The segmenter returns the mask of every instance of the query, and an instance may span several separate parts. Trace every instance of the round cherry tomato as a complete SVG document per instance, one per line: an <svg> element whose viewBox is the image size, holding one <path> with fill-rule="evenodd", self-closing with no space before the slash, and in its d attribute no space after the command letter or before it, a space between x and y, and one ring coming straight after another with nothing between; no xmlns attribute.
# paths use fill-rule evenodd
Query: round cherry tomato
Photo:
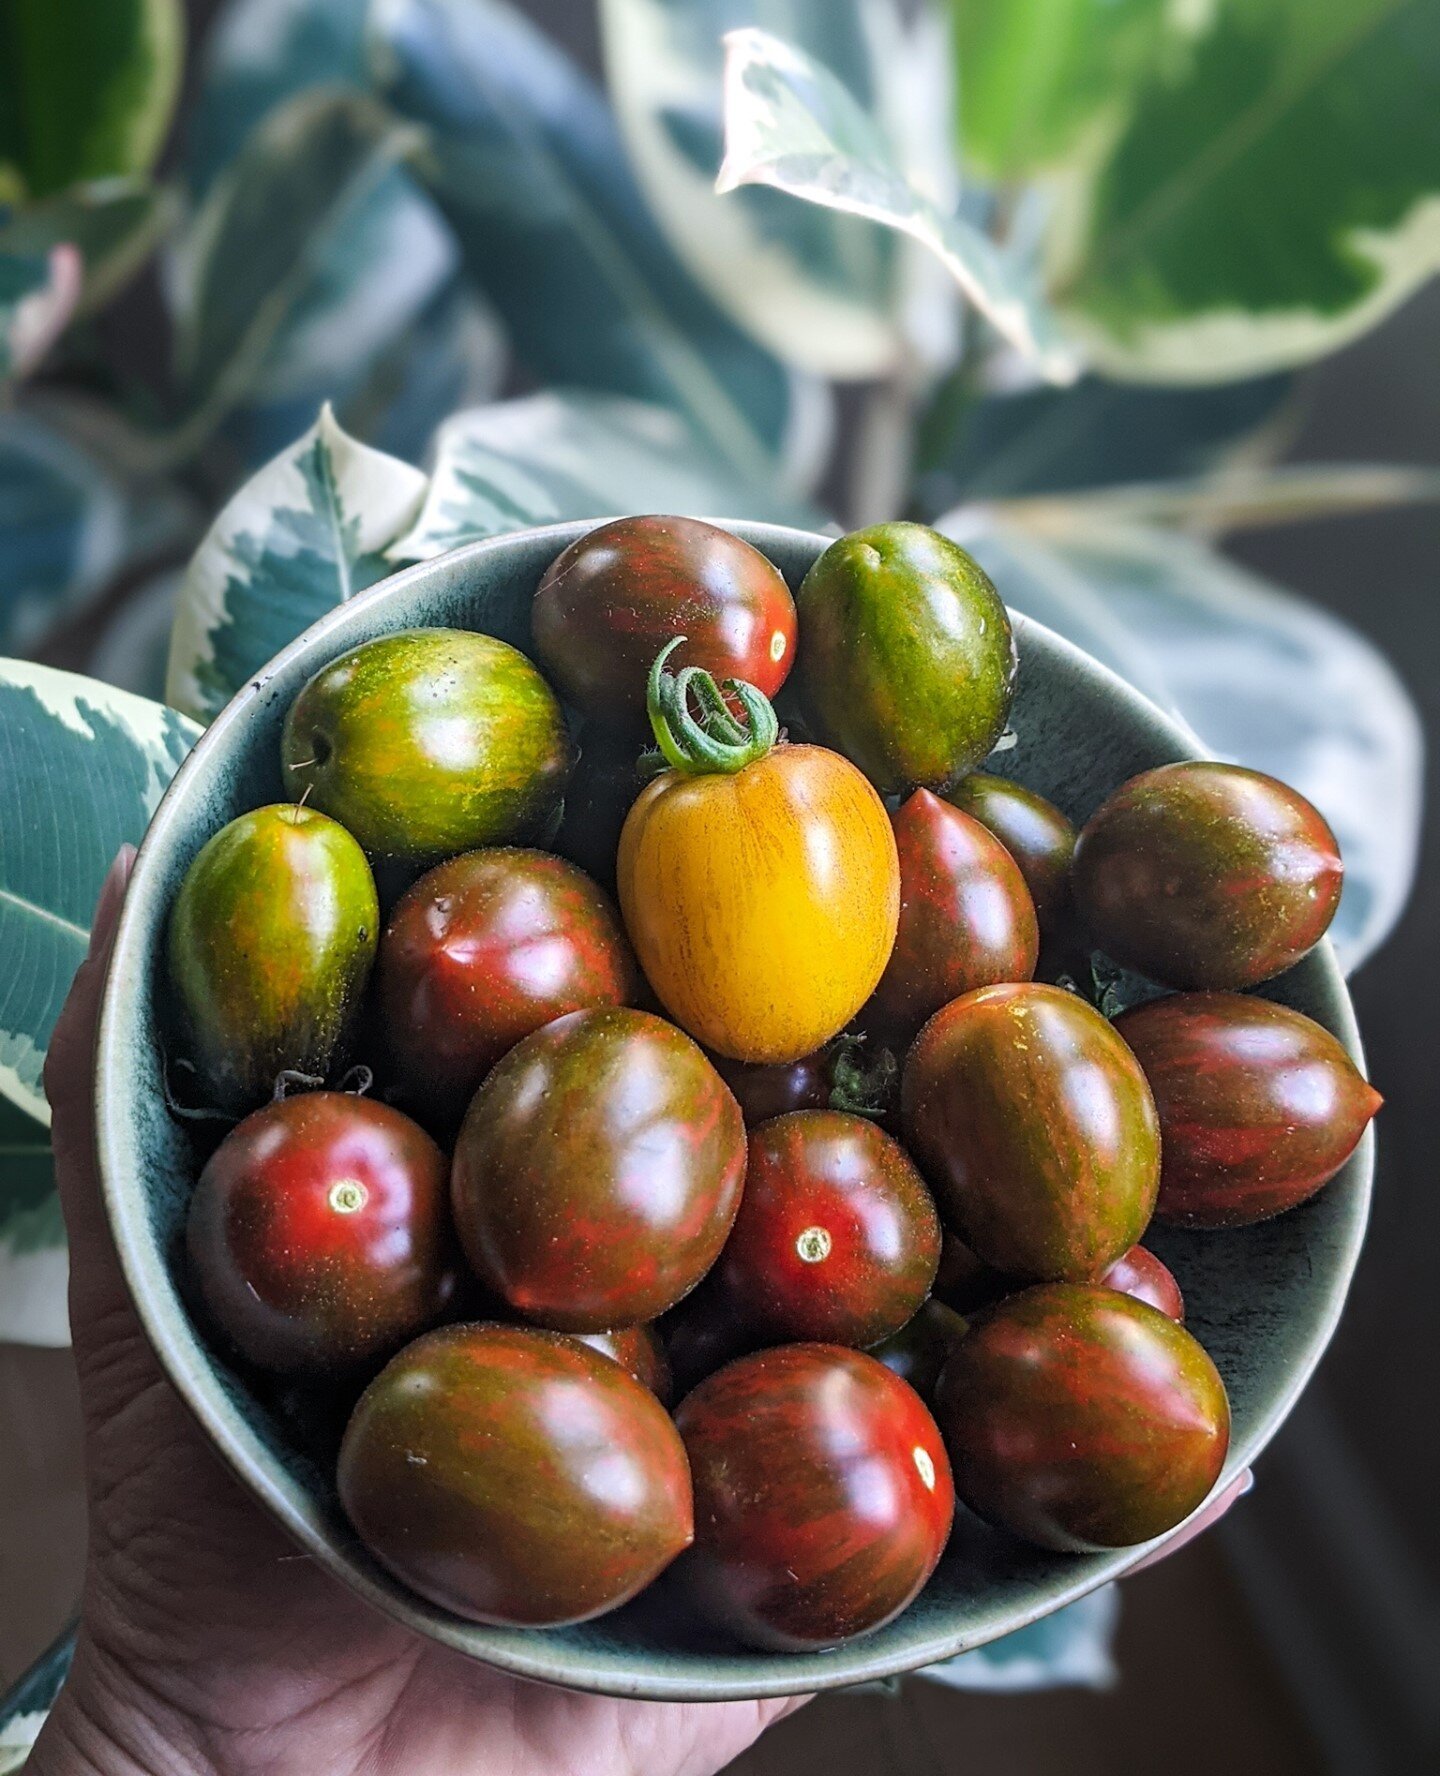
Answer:
<svg viewBox="0 0 1440 1776"><path fill-rule="evenodd" d="M832 1053L827 1048L789 1063L771 1065L736 1062L721 1056L712 1057L719 1072L739 1102L747 1128L796 1110L826 1108L830 1102Z"/></svg>
<svg viewBox="0 0 1440 1776"><path fill-rule="evenodd" d="M672 1397L672 1381L669 1362L663 1345L653 1325L641 1325L612 1331L571 1334L576 1338L615 1361L668 1407Z"/></svg>
<svg viewBox="0 0 1440 1776"><path fill-rule="evenodd" d="M1184 989L1236 989L1254 986L1297 963L1324 935L1338 906L1343 871L1334 836L1318 812L1299 793L1263 774L1226 763L1178 763L1143 773L1117 789L1081 831L1071 876L1077 910L1104 952L1164 985Z"/></svg>
<svg viewBox="0 0 1440 1776"><path fill-rule="evenodd" d="M1036 792L1010 779L975 771L946 792L945 799L986 826L1012 856L1028 886L1042 932L1049 934L1062 923L1070 900L1069 872L1078 830L1063 812Z"/></svg>
<svg viewBox="0 0 1440 1776"><path fill-rule="evenodd" d="M534 1029L571 1010L626 1003L638 988L633 959L613 905L588 877L558 857L532 850L501 848L470 852L443 863L416 882L396 905L381 941L377 973L378 1002L389 1067L404 1099L440 1126L454 1125L494 1062Z"/></svg>
<svg viewBox="0 0 1440 1776"><path fill-rule="evenodd" d="M867 1119L835 1111L799 1111L760 1125L750 1136L746 1183L736 1222L718 1264L718 1274L738 1312L767 1340L797 1339L864 1347L895 1332L914 1315L931 1290L940 1256L941 1232L935 1206L918 1171L900 1145Z"/></svg>
<svg viewBox="0 0 1440 1776"><path fill-rule="evenodd" d="M445 1157L427 1134L400 1112L370 1099L321 1090L277 1101L251 1114L227 1135L203 1169L189 1207L186 1236L189 1278L207 1315L239 1354L259 1367L283 1374L322 1374L380 1360L444 1316L457 1288L457 1258L448 1216Z"/></svg>
<svg viewBox="0 0 1440 1776"><path fill-rule="evenodd" d="M1126 1546L1152 1539L1175 1527L1204 1501L1218 1479L1228 1446L1230 1417L1225 1388L1210 1358L1189 1332L1144 1302L1095 1284L1055 1284L1026 1289L991 1308L954 1347L939 1381L935 1409L950 1453L958 1496L983 1518L1043 1547L1074 1551Z"/></svg>
<svg viewBox="0 0 1440 1776"><path fill-rule="evenodd" d="M456 1143L452 1181L455 1218L466 1254L481 1280L526 1319L568 1331L607 1331L652 1320L692 1288L717 1259L736 1214L745 1170L744 1129L739 1107L700 1049L673 1026L642 1010L603 1008L571 1013L536 1030L498 1063L473 1100Z"/></svg>
<svg viewBox="0 0 1440 1776"><path fill-rule="evenodd" d="M764 1342L742 1316L724 1288L717 1267L660 1320L659 1327L671 1372L674 1398L682 1399L697 1383L737 1357L751 1353Z"/></svg>
<svg viewBox="0 0 1440 1776"><path fill-rule="evenodd" d="M1175 1278L1166 1265L1145 1247L1137 1245L1121 1256L1100 1279L1103 1286L1131 1296L1154 1307L1176 1322L1183 1323L1185 1317L1183 1295Z"/></svg>
<svg viewBox="0 0 1440 1776"><path fill-rule="evenodd" d="M1014 1279L1006 1276L983 1263L953 1231L946 1229L943 1236L940 1262L933 1293L962 1316L967 1316L1014 1291L1018 1286Z"/></svg>
<svg viewBox="0 0 1440 1776"><path fill-rule="evenodd" d="M1299 1012L1257 997L1220 993L1167 995L1123 1015L1116 1026L1143 1066L1157 1104L1162 1138L1162 1172L1156 1214L1163 1220L1192 1226L1237 1227L1267 1219L1308 1199L1332 1178L1352 1153L1382 1101L1332 1034Z"/></svg>
<svg viewBox="0 0 1440 1776"><path fill-rule="evenodd" d="M969 1321L937 1298L926 1301L907 1324L882 1341L870 1347L868 1353L909 1384L927 1405L932 1404L939 1377L954 1345L968 1331Z"/></svg>
<svg viewBox="0 0 1440 1776"><path fill-rule="evenodd" d="M893 816L900 870L901 901L896 943L864 1019L905 1045L932 1014L959 995L996 983L1030 980L1040 951L1036 913L1021 872L1004 846L979 822L924 789L915 791Z"/></svg>
<svg viewBox="0 0 1440 1776"><path fill-rule="evenodd" d="M564 698L594 720L644 731L647 674L657 651L674 637L685 637L680 660L704 667L717 678L740 677L772 696L787 678L796 653L795 603L781 574L763 554L731 533L691 518L644 514L603 524L571 544L550 567L535 594L532 617L537 655Z"/></svg>
<svg viewBox="0 0 1440 1776"><path fill-rule="evenodd" d="M695 1546L675 1569L703 1609L749 1644L781 1650L814 1650L872 1631L904 1610L928 1580L949 1537L954 1505L949 1464L935 1423L915 1392L872 1357L833 1345L795 1344L741 1358L700 1384L677 1409L676 1421L690 1458L695 1491Z"/></svg>
<svg viewBox="0 0 1440 1776"><path fill-rule="evenodd" d="M648 981L670 1014L710 1049L741 1062L785 1063L809 1055L838 1033L867 1000L880 978L894 941L899 905L899 875L894 837L882 802L860 772L837 754L815 747L774 743L779 728L768 704L749 686L751 725L738 741L724 737L717 687L709 680L704 707L718 740L689 712L685 690L695 679L663 674L663 655L651 670L651 714L672 765L643 790L624 825L618 863L619 896L627 928Z"/></svg>
<svg viewBox="0 0 1440 1776"><path fill-rule="evenodd" d="M612 1359L569 1338L528 1328L472 1323L448 1327L416 1341L392 1360L361 1397L345 1433L337 1468L340 1500L360 1539L382 1564L424 1597L470 1620L523 1627L555 1626L589 1619L621 1605L648 1584L692 1539L692 1500L685 1451L658 1399Z"/></svg>
<svg viewBox="0 0 1440 1776"><path fill-rule="evenodd" d="M929 1022L906 1059L901 1108L909 1146L936 1192L942 1213L981 1260L1006 1274L1029 1280L1094 1279L1139 1239L1150 1219L1158 1185L1161 1142L1154 1103L1139 1064L1109 1022L1077 996L1053 987L1029 983L988 987L949 1004Z"/></svg>

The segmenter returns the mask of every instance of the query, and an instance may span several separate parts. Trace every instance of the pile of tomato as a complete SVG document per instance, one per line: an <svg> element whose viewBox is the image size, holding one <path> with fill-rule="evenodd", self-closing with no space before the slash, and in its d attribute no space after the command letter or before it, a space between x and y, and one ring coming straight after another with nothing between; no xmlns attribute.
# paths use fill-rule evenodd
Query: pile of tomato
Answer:
<svg viewBox="0 0 1440 1776"><path fill-rule="evenodd" d="M1380 1102L1333 1037L1300 1014L1249 992L1309 952L1333 917L1342 876L1334 839L1312 806L1276 780L1222 763L1172 764L1124 783L1082 827L1020 781L979 770L1005 734L1018 666L1013 630L997 592L963 549L919 525L885 524L834 541L797 589L744 541L694 520L643 516L598 527L565 550L536 587L530 652L477 632L418 628L363 643L316 673L287 713L280 766L288 799L239 817L194 858L169 918L167 1055L175 1095L234 1126L198 1155L185 1252L194 1311L247 1384L305 1418L338 1408L337 1497L362 1544L410 1588L467 1619L525 1627L576 1623L620 1606L656 1579L749 1645L803 1651L876 1629L915 1599L947 1546L956 1503L1046 1549L1111 1549L1163 1536L1211 1492L1228 1449L1229 1403L1165 1265L1138 1244L1153 1217L1194 1227L1240 1227L1305 1201L1343 1165ZM1165 990L1111 1021L1088 988L1095 952Z"/></svg>

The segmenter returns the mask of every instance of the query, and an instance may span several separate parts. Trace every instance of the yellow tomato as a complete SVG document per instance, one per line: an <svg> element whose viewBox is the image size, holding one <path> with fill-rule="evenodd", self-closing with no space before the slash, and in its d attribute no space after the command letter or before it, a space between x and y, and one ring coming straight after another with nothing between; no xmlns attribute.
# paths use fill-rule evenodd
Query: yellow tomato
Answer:
<svg viewBox="0 0 1440 1776"><path fill-rule="evenodd" d="M880 798L862 773L837 753L809 745L779 745L736 772L704 774L669 769L646 786L627 817L618 853L618 892L629 935L651 985L671 1016L698 1040L726 1057L749 1062L785 1062L808 1055L843 1028L870 996L881 977L895 939L899 907L899 869L892 827Z"/></svg>

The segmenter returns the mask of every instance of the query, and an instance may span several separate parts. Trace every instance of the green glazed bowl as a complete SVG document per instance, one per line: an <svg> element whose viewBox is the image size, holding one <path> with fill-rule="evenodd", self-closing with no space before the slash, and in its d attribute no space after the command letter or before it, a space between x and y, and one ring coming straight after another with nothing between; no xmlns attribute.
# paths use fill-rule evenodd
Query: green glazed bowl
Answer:
<svg viewBox="0 0 1440 1776"><path fill-rule="evenodd" d="M316 1561L373 1605L431 1639L520 1676L618 1696L710 1700L773 1696L854 1684L940 1661L1018 1629L1128 1570L1146 1549L1070 1557L1027 1548L963 1516L936 1575L914 1606L881 1631L826 1652L783 1656L747 1651L694 1621L665 1582L619 1613L579 1627L531 1632L473 1625L411 1594L359 1547L338 1506L330 1463L237 1374L192 1320L182 1296L179 1260L184 1215L197 1164L191 1133L166 1110L158 1034L166 915L186 868L208 836L241 812L281 798L280 731L287 707L311 675L345 649L387 632L419 624L475 628L529 649L529 602L542 573L563 548L592 525L568 523L484 541L399 574L318 621L235 697L187 758L150 824L125 902L103 1013L96 1082L101 1165L108 1213L137 1310L171 1380L234 1473ZM1157 1228L1150 1239L1183 1287L1191 1327L1217 1361L1234 1406L1226 1480L1253 1462L1285 1418L1334 1331L1363 1236L1374 1165L1369 1134L1341 1174L1314 1200L1270 1223L1236 1231L1193 1233ZM989 767L1025 780L1080 821L1134 772L1200 753L1193 736L1112 673L1047 629L1018 616L1019 684L1012 722L1019 741ZM1266 992L1323 1023L1362 1061L1347 991L1326 944ZM729 526L776 562L794 589L828 539L766 524Z"/></svg>

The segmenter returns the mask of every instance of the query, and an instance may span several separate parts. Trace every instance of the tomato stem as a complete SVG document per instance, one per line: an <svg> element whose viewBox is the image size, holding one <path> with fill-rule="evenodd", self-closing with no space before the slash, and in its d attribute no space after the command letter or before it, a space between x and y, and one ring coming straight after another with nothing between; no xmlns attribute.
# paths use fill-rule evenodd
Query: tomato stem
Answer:
<svg viewBox="0 0 1440 1776"><path fill-rule="evenodd" d="M695 665L674 673L667 671L664 662L687 638L678 635L660 649L650 670L647 688L647 710L658 747L669 766L689 775L734 774L771 751L779 736L779 723L770 702L759 689L743 680L726 679L721 687L709 672ZM725 695L726 690L740 706L742 719L736 716Z"/></svg>

